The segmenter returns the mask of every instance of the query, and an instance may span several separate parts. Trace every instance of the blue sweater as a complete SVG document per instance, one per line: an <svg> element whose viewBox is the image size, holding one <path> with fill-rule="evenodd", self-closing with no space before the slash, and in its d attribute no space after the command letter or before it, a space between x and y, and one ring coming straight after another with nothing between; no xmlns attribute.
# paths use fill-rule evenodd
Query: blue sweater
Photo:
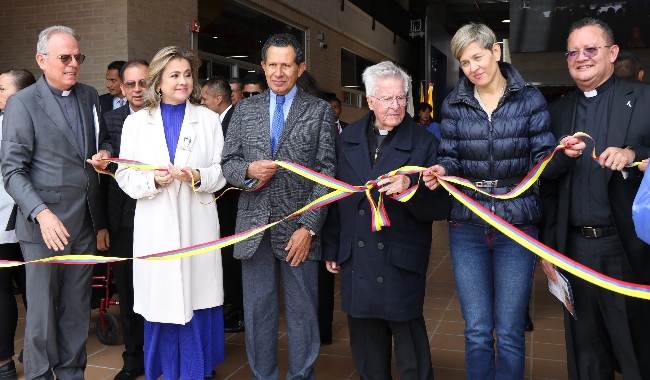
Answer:
<svg viewBox="0 0 650 380"><path fill-rule="evenodd" d="M164 130L167 146L171 163L174 163L175 157L175 153L178 142L186 108L186 103L175 105L166 104L161 102L160 104Z"/></svg>

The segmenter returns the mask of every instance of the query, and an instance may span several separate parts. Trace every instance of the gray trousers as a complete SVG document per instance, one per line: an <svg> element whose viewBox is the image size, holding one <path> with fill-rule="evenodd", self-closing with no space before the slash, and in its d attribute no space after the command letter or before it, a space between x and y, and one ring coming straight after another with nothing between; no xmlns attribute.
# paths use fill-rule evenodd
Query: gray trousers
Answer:
<svg viewBox="0 0 650 380"><path fill-rule="evenodd" d="M242 260L242 270L244 309L246 332L245 336L247 353L254 380L279 379L277 353L279 314L279 286L281 277L283 286L289 353L289 370L287 376L287 380L304 379L314 379L313 365L319 353L320 343L317 310L318 262L304 262L295 267L286 262L275 257L272 251L270 233L266 231L258 248L251 258Z"/></svg>
<svg viewBox="0 0 650 380"><path fill-rule="evenodd" d="M52 368L58 379L72 380L83 379L87 360L85 345L87 341L90 319L91 265L33 264L26 265L27 298L30 302L26 316L24 351L25 380L42 379L53 380ZM91 223L85 221L78 237L66 246L63 252L51 250L44 244L20 242L25 260L29 261L53 256L71 254L93 254L96 250L96 239Z"/></svg>

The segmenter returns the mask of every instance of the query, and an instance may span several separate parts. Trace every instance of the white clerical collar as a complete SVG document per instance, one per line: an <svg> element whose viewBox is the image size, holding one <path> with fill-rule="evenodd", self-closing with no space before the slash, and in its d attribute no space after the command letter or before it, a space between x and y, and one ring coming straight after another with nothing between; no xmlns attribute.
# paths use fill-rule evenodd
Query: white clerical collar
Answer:
<svg viewBox="0 0 650 380"><path fill-rule="evenodd" d="M71 91L69 90L67 91L62 91L62 92L61 96L66 97L70 95Z"/></svg>
<svg viewBox="0 0 650 380"><path fill-rule="evenodd" d="M389 131L387 130L378 129L380 135L384 136L388 135Z"/></svg>
<svg viewBox="0 0 650 380"><path fill-rule="evenodd" d="M594 97L598 95L598 93L597 89L594 89L594 90L586 92L584 92L585 97L589 98Z"/></svg>

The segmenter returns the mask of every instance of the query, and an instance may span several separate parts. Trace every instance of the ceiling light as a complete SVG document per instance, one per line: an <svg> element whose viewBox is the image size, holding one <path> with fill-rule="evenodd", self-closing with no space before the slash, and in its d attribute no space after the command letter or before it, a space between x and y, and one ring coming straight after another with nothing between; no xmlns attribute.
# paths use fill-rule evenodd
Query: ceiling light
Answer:
<svg viewBox="0 0 650 380"><path fill-rule="evenodd" d="M246 58L249 56L243 55L235 55L233 56L228 57L230 58Z"/></svg>
<svg viewBox="0 0 650 380"><path fill-rule="evenodd" d="M257 71L253 70L250 70L246 72L252 73L255 73Z"/></svg>
<svg viewBox="0 0 650 380"><path fill-rule="evenodd" d="M357 88L361 86L355 85L348 85L350 86L345 86L343 87L350 88Z"/></svg>
<svg viewBox="0 0 650 380"><path fill-rule="evenodd" d="M501 22L505 23L510 23L510 20L508 19L506 19Z"/></svg>
<svg viewBox="0 0 650 380"><path fill-rule="evenodd" d="M215 36L212 38L216 39L219 37Z"/></svg>

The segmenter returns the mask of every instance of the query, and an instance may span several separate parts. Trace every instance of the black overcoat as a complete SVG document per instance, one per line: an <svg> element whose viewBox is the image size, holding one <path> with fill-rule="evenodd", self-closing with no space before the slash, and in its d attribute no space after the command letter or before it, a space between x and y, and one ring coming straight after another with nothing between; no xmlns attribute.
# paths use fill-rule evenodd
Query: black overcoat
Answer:
<svg viewBox="0 0 650 380"><path fill-rule="evenodd" d="M402 203L384 196L385 207L391 224L376 233L371 231L371 213L369 203L364 193L357 193L339 201L337 207L332 209L323 232L323 254L325 260L336 261L340 266L340 286L343 311L356 318L379 318L399 322L408 321L422 314L432 235L432 220L448 218L449 197L445 190L429 191L420 180L418 191L411 201ZM361 185L386 173L407 165L430 167L435 163L439 142L433 135L406 117L397 128L397 132L373 168L371 164L366 131L372 112L345 128L337 141L338 179L353 185ZM372 190L373 198L377 199L378 191Z"/></svg>

